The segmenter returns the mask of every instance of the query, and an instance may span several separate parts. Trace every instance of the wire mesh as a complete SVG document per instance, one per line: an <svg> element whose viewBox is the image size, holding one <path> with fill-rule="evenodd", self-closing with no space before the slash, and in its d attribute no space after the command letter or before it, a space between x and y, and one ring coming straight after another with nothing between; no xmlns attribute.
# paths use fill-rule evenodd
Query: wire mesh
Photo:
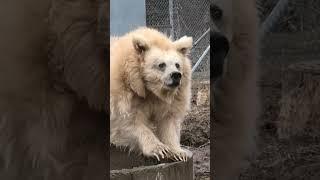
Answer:
<svg viewBox="0 0 320 180"><path fill-rule="evenodd" d="M166 34L174 39L178 39L185 35L193 37L195 43L200 37L202 39L192 48L191 52L191 56L192 64L195 65L198 60L208 47L210 43L210 38L209 33L205 33L209 28L210 16L209 7L210 3L209 0L146 0L146 20L147 26L155 28ZM209 78L210 57L209 56L210 53L207 53L201 63L197 68L194 73L194 77L205 78ZM202 38L201 36L204 34L205 34Z"/></svg>

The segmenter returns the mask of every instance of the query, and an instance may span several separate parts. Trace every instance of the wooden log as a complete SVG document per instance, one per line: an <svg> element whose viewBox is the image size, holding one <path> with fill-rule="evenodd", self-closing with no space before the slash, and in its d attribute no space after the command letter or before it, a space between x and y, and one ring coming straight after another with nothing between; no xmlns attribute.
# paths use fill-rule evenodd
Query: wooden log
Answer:
<svg viewBox="0 0 320 180"><path fill-rule="evenodd" d="M193 180L193 157L190 151L190 157L187 162L173 162L169 160L163 160L159 162L157 160L144 157L135 153L130 153L125 150L121 150L111 145L110 150L110 180L148 180L152 179L157 180Z"/></svg>
<svg viewBox="0 0 320 180"><path fill-rule="evenodd" d="M307 61L309 62L297 63L288 66L283 72L282 81L282 96L280 102L280 109L278 127L277 131L279 138L289 138L295 135L302 135L307 133L307 135L319 136L320 120L320 61Z"/></svg>

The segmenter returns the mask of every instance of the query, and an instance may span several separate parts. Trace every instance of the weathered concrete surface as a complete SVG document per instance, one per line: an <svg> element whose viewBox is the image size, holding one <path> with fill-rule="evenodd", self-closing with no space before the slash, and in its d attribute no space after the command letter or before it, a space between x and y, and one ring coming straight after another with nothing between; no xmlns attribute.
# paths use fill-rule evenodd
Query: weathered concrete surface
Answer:
<svg viewBox="0 0 320 180"><path fill-rule="evenodd" d="M193 159L192 154L190 158L187 162L173 162L169 160L158 162L157 160L144 157L135 153L129 153L125 150L120 150L114 147L110 147L110 179L113 180L193 180Z"/></svg>

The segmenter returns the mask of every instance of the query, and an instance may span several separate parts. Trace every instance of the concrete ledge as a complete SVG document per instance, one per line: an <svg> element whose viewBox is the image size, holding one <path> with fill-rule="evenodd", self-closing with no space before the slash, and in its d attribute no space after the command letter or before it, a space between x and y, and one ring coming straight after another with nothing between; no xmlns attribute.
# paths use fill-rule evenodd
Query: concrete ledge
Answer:
<svg viewBox="0 0 320 180"><path fill-rule="evenodd" d="M121 150L112 146L110 149L110 179L113 180L193 180L193 156L186 162L173 162L169 160L164 160L160 162L154 159L144 157L135 153L129 153L125 150Z"/></svg>

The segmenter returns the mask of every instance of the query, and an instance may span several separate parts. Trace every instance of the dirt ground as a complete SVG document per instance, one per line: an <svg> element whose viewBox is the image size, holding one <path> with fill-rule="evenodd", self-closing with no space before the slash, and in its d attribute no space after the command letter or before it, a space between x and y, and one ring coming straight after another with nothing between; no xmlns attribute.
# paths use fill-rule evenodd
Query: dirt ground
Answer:
<svg viewBox="0 0 320 180"><path fill-rule="evenodd" d="M280 81L282 69L287 66L287 64L279 65L280 64L269 62L271 63L263 63L262 75L260 83L261 89L262 111L260 121L258 143L258 152L256 158L251 161L249 167L243 170L243 172L240 177L241 180L251 180L255 179L264 180L316 180L320 179L320 137L310 132L307 128L303 134L286 139L279 139L277 133L278 114L280 109L279 105L279 101L281 97L281 83Z"/></svg>
<svg viewBox="0 0 320 180"><path fill-rule="evenodd" d="M249 167L241 174L240 179L243 180L250 180L254 179L265 180L316 180L320 179L320 149L319 138L314 138L307 136L300 137L296 137L292 139L283 141L277 139L272 131L272 130L266 128L261 131L260 135L261 141L259 144L260 152L257 157L257 158L252 161Z"/></svg>
<svg viewBox="0 0 320 180"><path fill-rule="evenodd" d="M203 105L197 106L196 102L197 98L197 92L204 90L205 94L203 98L209 100L209 95L208 88L209 84L203 85L201 84L202 80L198 81L197 80L193 82L193 93L191 110L188 114L182 127L181 140L182 144L188 146L193 153L195 180L210 180L210 139L209 141L210 134L210 111L209 102L205 101Z"/></svg>
<svg viewBox="0 0 320 180"><path fill-rule="evenodd" d="M239 180L320 180L320 137L310 133L307 128L304 134L286 139L279 139L277 135L277 128L279 109L279 101L281 97L281 70L285 65L269 62L261 65L263 68L261 75L261 79L259 83L261 90L262 112L259 120L259 133L257 139L258 152L256 153L256 157L250 160L248 167L244 168ZM210 143L209 139L210 129L210 113L208 105L201 106L197 106L195 102L196 97L194 97L191 111L188 115L183 126L182 137L182 144L189 146L194 154L194 171L196 180L210 180ZM199 91L197 83L194 88L194 92Z"/></svg>
<svg viewBox="0 0 320 180"><path fill-rule="evenodd" d="M202 180L209 179L210 175L210 142L209 138L210 128L210 118L209 107L194 107L189 114L186 120L184 128L183 128L181 140L183 145L189 146L194 155L193 159L194 161L194 171L196 180Z"/></svg>

